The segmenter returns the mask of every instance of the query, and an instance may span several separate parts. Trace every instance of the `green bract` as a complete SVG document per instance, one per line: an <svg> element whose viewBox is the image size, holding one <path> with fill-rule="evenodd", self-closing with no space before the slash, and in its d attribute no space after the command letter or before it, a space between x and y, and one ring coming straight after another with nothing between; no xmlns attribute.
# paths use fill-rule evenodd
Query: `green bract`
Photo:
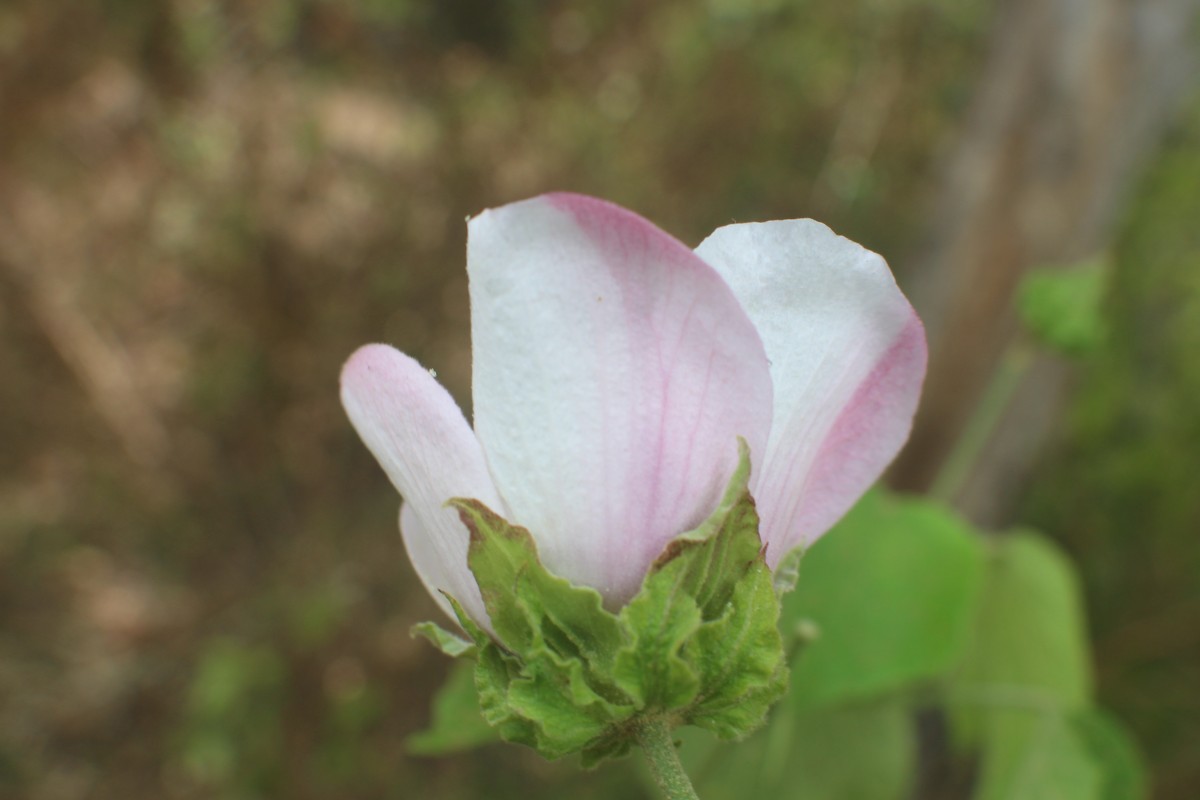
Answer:
<svg viewBox="0 0 1200 800"><path fill-rule="evenodd" d="M469 641L425 622L414 629L450 656L475 658L474 680L484 718L508 741L529 745L550 759L580 751L585 767L629 751L638 726L651 719L706 728L726 739L744 736L763 724L768 707L786 691L787 669L778 628L779 602L759 538L757 511L748 490L749 452L743 442L740 463L718 508L701 526L674 539L652 565L638 594L616 614L605 609L596 590L574 586L544 569L528 530L511 525L476 499L451 500L470 532L469 565L481 590L495 636L489 635L450 598Z"/></svg>

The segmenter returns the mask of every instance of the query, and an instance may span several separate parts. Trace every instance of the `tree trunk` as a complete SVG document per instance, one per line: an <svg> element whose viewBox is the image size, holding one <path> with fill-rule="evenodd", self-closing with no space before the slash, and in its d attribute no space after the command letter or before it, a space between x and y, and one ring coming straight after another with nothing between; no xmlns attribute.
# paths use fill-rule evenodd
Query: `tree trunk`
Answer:
<svg viewBox="0 0 1200 800"><path fill-rule="evenodd" d="M924 398L909 445L892 471L893 482L901 489L924 491L931 486L1018 330L1012 307L1013 292L1029 267L1071 264L1105 250L1135 178L1198 77L1194 33L1200 0L1012 0L1001 5L980 84L959 145L948 159L928 245L912 266L911 296L930 333L931 360ZM998 524L1055 421L1067 384L1065 367L1046 357L1035 360L967 481L956 491L955 501L966 514L982 524Z"/></svg>

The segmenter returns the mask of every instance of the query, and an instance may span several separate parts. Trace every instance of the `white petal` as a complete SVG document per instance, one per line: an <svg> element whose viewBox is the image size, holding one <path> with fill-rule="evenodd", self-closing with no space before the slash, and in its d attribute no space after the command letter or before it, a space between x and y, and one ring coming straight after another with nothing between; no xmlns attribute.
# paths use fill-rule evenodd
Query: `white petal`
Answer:
<svg viewBox="0 0 1200 800"><path fill-rule="evenodd" d="M359 349L345 364L341 378L341 398L351 422L405 500L401 526L406 548L423 583L448 614L451 609L438 590L450 592L476 621L486 625L488 620L476 582L467 565L468 532L454 511L443 506L452 497L477 498L501 514L504 508L491 480L479 443L452 397L412 358L386 345L368 345Z"/></svg>
<svg viewBox="0 0 1200 800"><path fill-rule="evenodd" d="M716 268L727 281L759 331L767 350L774 386L774 417L770 440L754 486L772 565L796 545L811 543L841 517L882 472L907 439L925 371L926 345L922 325L895 283L884 259L809 219L726 226L717 230L698 247L696 252Z"/></svg>
<svg viewBox="0 0 1200 800"><path fill-rule="evenodd" d="M399 515L399 526L406 552L425 589L449 618L457 621L453 608L442 592L447 591L462 603L462 597L449 588L450 576L456 571L446 568L457 561L450 561L461 555L462 563L466 564L466 546L460 548L456 545L444 558L441 552L442 543L448 540L452 542L460 541L457 533L449 537L435 535L422 523L413 505L408 502L402 502ZM473 619L486 622L487 618L480 599L469 611ZM474 592L467 593L473 604L479 589L475 585Z"/></svg>
<svg viewBox="0 0 1200 800"><path fill-rule="evenodd" d="M637 215L603 201L572 195L550 195L484 212L470 221L468 253L473 329L475 425L494 478L517 523L530 529L549 568L572 580L595 587L614 605L634 594L648 565L670 539L698 523L714 508L737 460L737 436L745 437L754 452L762 452L770 426L771 385L761 340L735 298L714 270L683 245Z"/></svg>

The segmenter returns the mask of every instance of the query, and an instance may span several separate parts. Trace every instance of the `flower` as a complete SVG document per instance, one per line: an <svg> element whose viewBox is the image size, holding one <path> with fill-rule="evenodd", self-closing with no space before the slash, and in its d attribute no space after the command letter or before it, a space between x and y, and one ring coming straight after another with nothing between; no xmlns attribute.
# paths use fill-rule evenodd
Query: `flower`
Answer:
<svg viewBox="0 0 1200 800"><path fill-rule="evenodd" d="M927 362L923 328L882 258L809 219L740 224L719 228L693 251L640 216L607 202L572 194L549 194L486 211L469 220L467 257L472 323L474 428L431 374L413 359L386 345L364 345L346 362L341 377L341 400L355 428L404 498L399 524L412 564L435 599L450 613L443 591L457 598L472 618L486 624L486 611L467 563L468 533L447 499L473 497L533 534L542 561L553 573L598 590L609 607L618 607L636 593L648 567L672 538L696 526L713 510L738 460L738 436L748 442L754 467L750 487L761 517L761 535L771 567L793 548L811 543L832 525L879 476L908 436Z"/></svg>

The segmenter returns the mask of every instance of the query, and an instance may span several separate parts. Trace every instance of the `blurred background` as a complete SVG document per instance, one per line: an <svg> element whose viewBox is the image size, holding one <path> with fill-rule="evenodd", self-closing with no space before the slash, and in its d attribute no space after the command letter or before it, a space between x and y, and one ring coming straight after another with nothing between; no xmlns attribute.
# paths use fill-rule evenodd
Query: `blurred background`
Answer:
<svg viewBox="0 0 1200 800"><path fill-rule="evenodd" d="M599 195L638 211L690 244L727 222L811 216L886 256L928 324L933 359L921 418L889 481L903 490L940 494L981 526L1037 525L1065 547L1083 574L1100 700L1131 728L1149 762L1157 798L1200 797L1200 124L1198 0L679 0L580 2L560 0L5 0L0 19L0 798L302 798L634 797L645 791L621 764L588 775L506 744L440 760L408 756L403 739L428 723L430 697L447 673L444 657L407 634L412 623L439 615L410 570L396 531L397 498L346 421L336 398L339 365L358 344L386 340L420 359L468 409L470 360L463 218L483 208L559 188ZM1026 353L1012 307L1023 272L1102 262L1104 335L1071 358Z"/></svg>

